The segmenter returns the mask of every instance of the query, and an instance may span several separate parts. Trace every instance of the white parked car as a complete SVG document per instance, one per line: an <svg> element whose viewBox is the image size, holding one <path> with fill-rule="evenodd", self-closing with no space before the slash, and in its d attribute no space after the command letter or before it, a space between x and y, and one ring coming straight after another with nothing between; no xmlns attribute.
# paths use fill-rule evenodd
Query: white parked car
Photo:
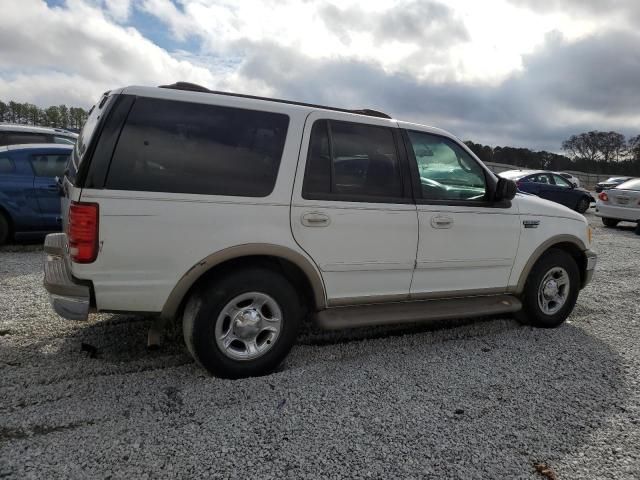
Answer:
<svg viewBox="0 0 640 480"><path fill-rule="evenodd" d="M572 175L566 172L552 172L558 175L559 175L567 180L576 187L581 187L579 178Z"/></svg>
<svg viewBox="0 0 640 480"><path fill-rule="evenodd" d="M0 146L20 144L52 143L70 145L75 144L78 135L65 129L13 124L0 124Z"/></svg>
<svg viewBox="0 0 640 480"><path fill-rule="evenodd" d="M494 176L465 145L444 130L395 120L372 110L353 111L287 101L215 92L186 83L160 88L128 87L106 94L91 113L72 156L70 172L64 179L67 232L46 237L45 284L56 312L69 319L86 319L90 312L154 312L162 319L182 321L186 344L193 357L210 372L227 378L257 375L273 370L293 346L300 323L309 315L326 329L511 313L538 327L556 327L571 313L581 288L591 280L597 257L591 250L591 231L584 217L562 206L528 195L517 194L514 182Z"/></svg>
<svg viewBox="0 0 640 480"><path fill-rule="evenodd" d="M615 227L619 222L624 221L632 222L638 225L636 232L640 235L640 178L634 178L623 183L613 188L600 192L596 204L596 215L601 217L603 224L607 227Z"/></svg>

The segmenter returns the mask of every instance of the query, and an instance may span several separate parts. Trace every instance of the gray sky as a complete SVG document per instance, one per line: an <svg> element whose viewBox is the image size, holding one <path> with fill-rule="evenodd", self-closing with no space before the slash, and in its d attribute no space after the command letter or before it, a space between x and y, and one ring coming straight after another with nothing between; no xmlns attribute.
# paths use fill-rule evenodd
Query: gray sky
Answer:
<svg viewBox="0 0 640 480"><path fill-rule="evenodd" d="M196 82L213 89L279 97L343 107L380 109L397 118L442 127L463 138L490 145L507 145L559 151L562 140L572 134L594 129L619 131L627 135L640 134L640 0L366 0L54 0L0 0L0 99L32 102L40 105L59 104L90 106L103 91L130 84L157 85L182 80Z"/></svg>

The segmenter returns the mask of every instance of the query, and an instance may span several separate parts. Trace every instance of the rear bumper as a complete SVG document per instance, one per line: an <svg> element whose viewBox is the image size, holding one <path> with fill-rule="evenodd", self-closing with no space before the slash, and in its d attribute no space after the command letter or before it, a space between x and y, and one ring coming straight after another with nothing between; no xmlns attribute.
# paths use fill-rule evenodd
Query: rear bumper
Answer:
<svg viewBox="0 0 640 480"><path fill-rule="evenodd" d="M585 253L586 258L585 273L582 284L582 288L583 288L592 281L596 266L597 262L597 254L591 250L586 250Z"/></svg>
<svg viewBox="0 0 640 480"><path fill-rule="evenodd" d="M634 222L640 221L640 209L635 207L628 207L608 205L599 202L596 205L596 209L595 214L600 217L609 218Z"/></svg>
<svg viewBox="0 0 640 480"><path fill-rule="evenodd" d="M46 255L44 267L44 286L49 293L52 306L55 312L62 317L71 320L87 320L90 307L91 292L89 286L78 283L72 276L69 261L65 254L67 241L66 234L62 233L48 234L45 239L44 249Z"/></svg>

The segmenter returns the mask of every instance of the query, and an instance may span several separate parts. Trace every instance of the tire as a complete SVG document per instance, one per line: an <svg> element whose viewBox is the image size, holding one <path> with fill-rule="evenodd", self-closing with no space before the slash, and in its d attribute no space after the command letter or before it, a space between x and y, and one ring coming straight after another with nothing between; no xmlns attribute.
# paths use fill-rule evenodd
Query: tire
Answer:
<svg viewBox="0 0 640 480"><path fill-rule="evenodd" d="M545 253L536 263L530 273L526 283L522 297L523 308L515 317L522 323L543 328L554 328L562 324L572 311L576 303L580 288L580 274L575 261L570 255L562 250L552 248ZM560 295L556 299L563 298L562 302L558 300L552 300L554 285L550 280L556 280L556 283L564 278L569 281L563 289L561 285L556 292ZM544 288L545 283L550 291L546 294ZM541 303L548 307L546 312Z"/></svg>
<svg viewBox="0 0 640 480"><path fill-rule="evenodd" d="M602 217L602 222L604 226L610 228L614 228L618 225L619 221L619 220L611 218Z"/></svg>
<svg viewBox="0 0 640 480"><path fill-rule="evenodd" d="M273 371L287 355L295 342L303 310L297 291L286 278L272 270L257 267L238 270L206 284L200 289L192 294L185 307L183 318L183 331L185 342L194 359L204 368L215 376L231 379L264 375ZM261 307L257 307L262 301L267 302ZM279 322L274 321L279 317Z"/></svg>
<svg viewBox="0 0 640 480"><path fill-rule="evenodd" d="M4 214L0 212L0 246L4 245L9 241L10 237L10 228L9 223L7 219Z"/></svg>
<svg viewBox="0 0 640 480"><path fill-rule="evenodd" d="M636 226L635 233L636 235L640 235L640 221L639 221Z"/></svg>
<svg viewBox="0 0 640 480"><path fill-rule="evenodd" d="M576 211L579 213L584 214L589 208L591 202L589 198L585 197L582 197L578 202L576 207Z"/></svg>

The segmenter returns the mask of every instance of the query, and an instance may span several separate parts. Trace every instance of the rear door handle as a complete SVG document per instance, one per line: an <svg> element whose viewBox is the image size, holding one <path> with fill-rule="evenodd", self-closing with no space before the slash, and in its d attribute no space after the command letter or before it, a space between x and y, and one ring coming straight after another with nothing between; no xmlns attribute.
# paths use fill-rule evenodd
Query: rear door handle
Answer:
<svg viewBox="0 0 640 480"><path fill-rule="evenodd" d="M301 223L306 226L311 227L322 227L330 225L330 217L326 214L315 212L310 212L302 215L301 219Z"/></svg>
<svg viewBox="0 0 640 480"><path fill-rule="evenodd" d="M446 229L453 227L453 220L451 217L439 215L435 215L437 216L432 217L430 223L433 228Z"/></svg>

